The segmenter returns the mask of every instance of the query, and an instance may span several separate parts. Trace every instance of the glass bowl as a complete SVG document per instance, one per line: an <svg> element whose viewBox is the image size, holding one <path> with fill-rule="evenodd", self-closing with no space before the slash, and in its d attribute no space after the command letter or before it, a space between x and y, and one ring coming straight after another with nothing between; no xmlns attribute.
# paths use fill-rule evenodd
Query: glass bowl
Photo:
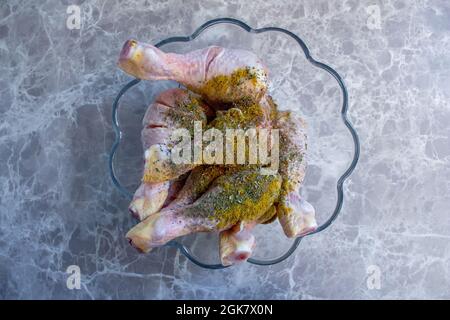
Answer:
<svg viewBox="0 0 450 320"><path fill-rule="evenodd" d="M288 109L300 113L308 124L308 165L301 193L315 208L319 226L316 231L306 236L311 236L320 232L329 227L339 214L343 203L343 183L356 166L359 156L359 140L355 130L347 118L348 102L348 94L344 82L338 73L329 66L314 59L305 43L295 34L285 29L274 27L254 29L243 22L233 18L221 18L208 21L189 36L178 36L165 39L154 45L168 52L183 53L212 45L249 50L256 53L268 67L270 80L269 92L282 110ZM140 180L143 164L142 155L143 151L140 140L141 121L147 107L159 93L166 89L180 85L170 81L141 81L134 78L120 90L113 104L112 117L112 125L116 135L109 158L109 168L112 181L119 191L130 200ZM267 225L258 225L255 230L257 246L253 255L247 262L259 265L272 265L287 259L298 247L303 237L292 239L286 238L278 222ZM198 266L211 269L226 268L219 262L218 235L213 233L201 233L179 238L165 245L175 247L187 258Z"/></svg>

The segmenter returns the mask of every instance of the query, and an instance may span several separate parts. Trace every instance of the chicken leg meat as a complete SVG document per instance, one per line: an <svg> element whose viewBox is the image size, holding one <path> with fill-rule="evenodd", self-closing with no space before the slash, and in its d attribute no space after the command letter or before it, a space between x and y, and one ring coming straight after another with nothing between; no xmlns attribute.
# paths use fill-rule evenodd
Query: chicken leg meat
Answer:
<svg viewBox="0 0 450 320"><path fill-rule="evenodd" d="M256 55L248 51L237 49L231 49L214 46L190 52L186 54L166 53L152 45L139 42L135 40L128 40L124 45L119 58L118 65L126 72L140 79L153 80L173 80L182 84L192 91L201 95L207 100L215 104L222 103L230 103L246 98L258 100L267 90L267 69Z"/></svg>

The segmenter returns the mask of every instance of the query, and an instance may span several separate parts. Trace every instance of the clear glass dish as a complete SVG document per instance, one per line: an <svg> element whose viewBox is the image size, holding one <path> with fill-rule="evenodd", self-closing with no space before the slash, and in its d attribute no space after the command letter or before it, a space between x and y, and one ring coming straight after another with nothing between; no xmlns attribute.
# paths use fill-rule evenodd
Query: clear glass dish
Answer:
<svg viewBox="0 0 450 320"><path fill-rule="evenodd" d="M167 51L182 53L212 45L249 50L256 53L268 67L271 84L269 91L281 109L288 109L301 113L308 125L308 165L302 195L315 206L319 227L311 236L325 230L337 217L343 204L343 183L356 166L359 156L359 140L356 132L347 118L348 96L344 82L338 73L326 64L317 61L312 57L306 44L296 35L285 29L274 27L254 29L243 22L232 18L221 18L208 21L197 29L192 35L172 37L159 42L155 45ZM113 104L112 117L112 125L116 136L109 158L109 166L112 182L122 194L130 200L139 183L143 164L142 155L143 151L140 140L141 121L147 107L161 91L180 85L169 81L142 81L135 79L125 85L118 94ZM271 224L258 226L255 231L257 246L249 263L260 265L272 265L287 259L297 248L303 238L287 239L277 221ZM226 268L220 262L218 251L218 236L212 233L202 233L180 238L165 245L175 247L187 258L198 266L211 269Z"/></svg>

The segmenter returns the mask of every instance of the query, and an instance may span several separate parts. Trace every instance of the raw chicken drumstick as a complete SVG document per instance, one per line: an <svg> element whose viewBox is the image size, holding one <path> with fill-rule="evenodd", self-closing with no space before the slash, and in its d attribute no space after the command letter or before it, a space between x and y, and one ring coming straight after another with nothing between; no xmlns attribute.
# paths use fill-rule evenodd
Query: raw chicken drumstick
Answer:
<svg viewBox="0 0 450 320"><path fill-rule="evenodd" d="M166 210L188 205L192 204L197 199L206 191L213 180L227 172L232 172L231 168L227 168L223 166L201 166L194 168L186 179L181 178L181 179L171 183L175 186L169 189L169 195L166 200L166 202L162 205ZM152 212L147 210L145 215L141 214L137 215L142 222L146 217L159 211L159 209ZM154 196L152 197L147 194L143 198L144 201L151 202L156 200ZM169 196L172 192L172 197Z"/></svg>
<svg viewBox="0 0 450 320"><path fill-rule="evenodd" d="M163 206L168 196L171 182L166 180L165 182L155 183L148 183L142 182L141 184L135 192L132 200L129 206L129 210L134 217L140 220L142 220L153 213L158 212Z"/></svg>
<svg viewBox="0 0 450 320"><path fill-rule="evenodd" d="M178 96L183 102L172 102L170 107L157 102L150 106L144 118L144 128L142 132L142 140L145 152L146 161L145 165L143 181L149 183L156 183L174 179L197 166L198 163L181 164L175 165L171 159L171 143L170 136L174 129L186 127L192 129L194 120L202 120L203 125L212 112L205 104L201 104L202 107L195 111L191 110L187 113L186 106L192 109L196 105L199 100L191 96L187 96L186 90L178 89L174 89L165 92L163 95L170 96L170 94ZM219 129L224 135L227 129L237 129L260 128L271 129L272 123L272 118L274 118L275 106L272 100L269 96L265 96L258 102L245 102L235 103L228 110L217 111L216 116L209 124L201 126L206 130L212 128Z"/></svg>
<svg viewBox="0 0 450 320"><path fill-rule="evenodd" d="M260 223L270 223L276 216L276 211L275 206L271 206L264 215L255 221L245 222L241 221L229 229L220 232L219 245L221 263L226 266L246 261L251 256L252 252L256 245L256 241L252 231L255 226Z"/></svg>
<svg viewBox="0 0 450 320"><path fill-rule="evenodd" d="M193 168L193 165L174 165L171 160L170 138L173 130L181 127L192 128L194 120L200 121L206 124L207 117L213 114L207 105L201 102L199 98L194 96L185 90L179 89L169 89L160 94L153 103L149 106L143 119L143 128L141 138L145 154L145 164L142 182L136 191L129 207L130 212L138 219L142 220L149 215L159 211L166 202L171 194L177 193L181 186L183 179L178 178Z"/></svg>
<svg viewBox="0 0 450 320"><path fill-rule="evenodd" d="M220 231L219 245L221 261L223 265L230 265L246 261L251 255L256 243L255 238L251 233L253 228L259 223L266 223L276 216L276 211L273 205L258 221L244 222L239 222L228 230ZM178 196L165 208L170 209L177 207L182 207L191 204L205 192L213 180L224 174L229 174L243 169L238 166L233 167L217 166L202 166L193 169L183 186L177 193ZM140 201L144 201L150 205L151 201L156 200L149 197L142 197ZM141 221L148 216L139 216Z"/></svg>
<svg viewBox="0 0 450 320"><path fill-rule="evenodd" d="M148 109L144 117L143 122L144 127L141 136L145 157L145 164L143 181L147 183L156 183L174 179L194 168L196 164L192 163L175 165L172 161L171 152L171 147L174 141L170 140L175 129L182 129L193 130L194 126L194 121L199 121L206 126L207 117L212 113L209 107L198 98L186 90L180 89L171 89L162 93Z"/></svg>
<svg viewBox="0 0 450 320"><path fill-rule="evenodd" d="M127 233L127 237L132 245L144 252L148 252L153 248L162 245L175 238L195 232L216 231L226 230L241 221L245 222L257 220L263 216L278 198L281 185L281 178L278 174L274 175L263 175L257 170L246 170L227 175L223 175L216 179L208 190L191 205L181 206L169 206L157 213L151 215L134 227Z"/></svg>
<svg viewBox="0 0 450 320"><path fill-rule="evenodd" d="M283 179L279 202L277 206L277 212L279 220L287 237L297 237L302 236L313 231L317 228L317 223L315 219L315 211L312 205L300 197L300 188L304 178L306 166L306 141L305 124L303 120L291 112L278 112L277 126L280 130L280 173Z"/></svg>
<svg viewBox="0 0 450 320"><path fill-rule="evenodd" d="M129 210L134 217L140 220L144 220L148 216L158 211L172 202L184 185L185 175L170 181L155 183L150 183L142 182L136 191L129 206Z"/></svg>
<svg viewBox="0 0 450 320"><path fill-rule="evenodd" d="M157 97L154 103L149 106L143 120L142 141L145 152L145 164L143 182L137 190L129 207L130 212L136 217L141 220L160 210L165 202L170 190L174 190L174 183L180 175L194 168L198 164L176 165L171 161L170 137L173 130L185 126L191 129L195 120L204 122L214 113L201 100L181 89L171 89L164 92ZM272 114L274 110L273 101L268 97L257 103L236 105L225 111L219 111L217 117L208 125L225 132L225 128L270 127Z"/></svg>
<svg viewBox="0 0 450 320"><path fill-rule="evenodd" d="M127 40L123 47L118 62L119 67L131 75L141 79L152 80L173 80L179 82L189 89L201 95L208 101L214 104L235 102L241 99L246 99L250 98L256 101L267 91L267 69L256 55L248 51L237 49L231 49L213 46L184 54L166 53L152 45L132 40Z"/></svg>

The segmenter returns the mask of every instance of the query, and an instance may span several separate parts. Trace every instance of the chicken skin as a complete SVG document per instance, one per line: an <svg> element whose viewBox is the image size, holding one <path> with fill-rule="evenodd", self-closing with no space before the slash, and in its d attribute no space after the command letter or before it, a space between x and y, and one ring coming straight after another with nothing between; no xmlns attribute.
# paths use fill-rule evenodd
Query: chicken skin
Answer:
<svg viewBox="0 0 450 320"><path fill-rule="evenodd" d="M193 130L196 122L206 125L208 114L211 114L211 110L199 97L194 95L186 90L180 89L171 89L163 92L147 110L143 120L143 128L141 136L145 158L145 166L144 170L143 181L147 183L157 183L175 179L194 168L196 164L194 163L177 164L173 162L172 152L172 148L174 144L173 137L174 130L178 129Z"/></svg>
<svg viewBox="0 0 450 320"><path fill-rule="evenodd" d="M139 42L135 40L128 40L124 45L119 57L118 66L126 72L140 79L151 80L175 80L192 91L201 95L212 104L231 103L244 98L251 98L257 101L267 90L267 69L256 55L248 51L237 49L231 49L214 46L190 52L186 54L167 53L149 44Z"/></svg>

